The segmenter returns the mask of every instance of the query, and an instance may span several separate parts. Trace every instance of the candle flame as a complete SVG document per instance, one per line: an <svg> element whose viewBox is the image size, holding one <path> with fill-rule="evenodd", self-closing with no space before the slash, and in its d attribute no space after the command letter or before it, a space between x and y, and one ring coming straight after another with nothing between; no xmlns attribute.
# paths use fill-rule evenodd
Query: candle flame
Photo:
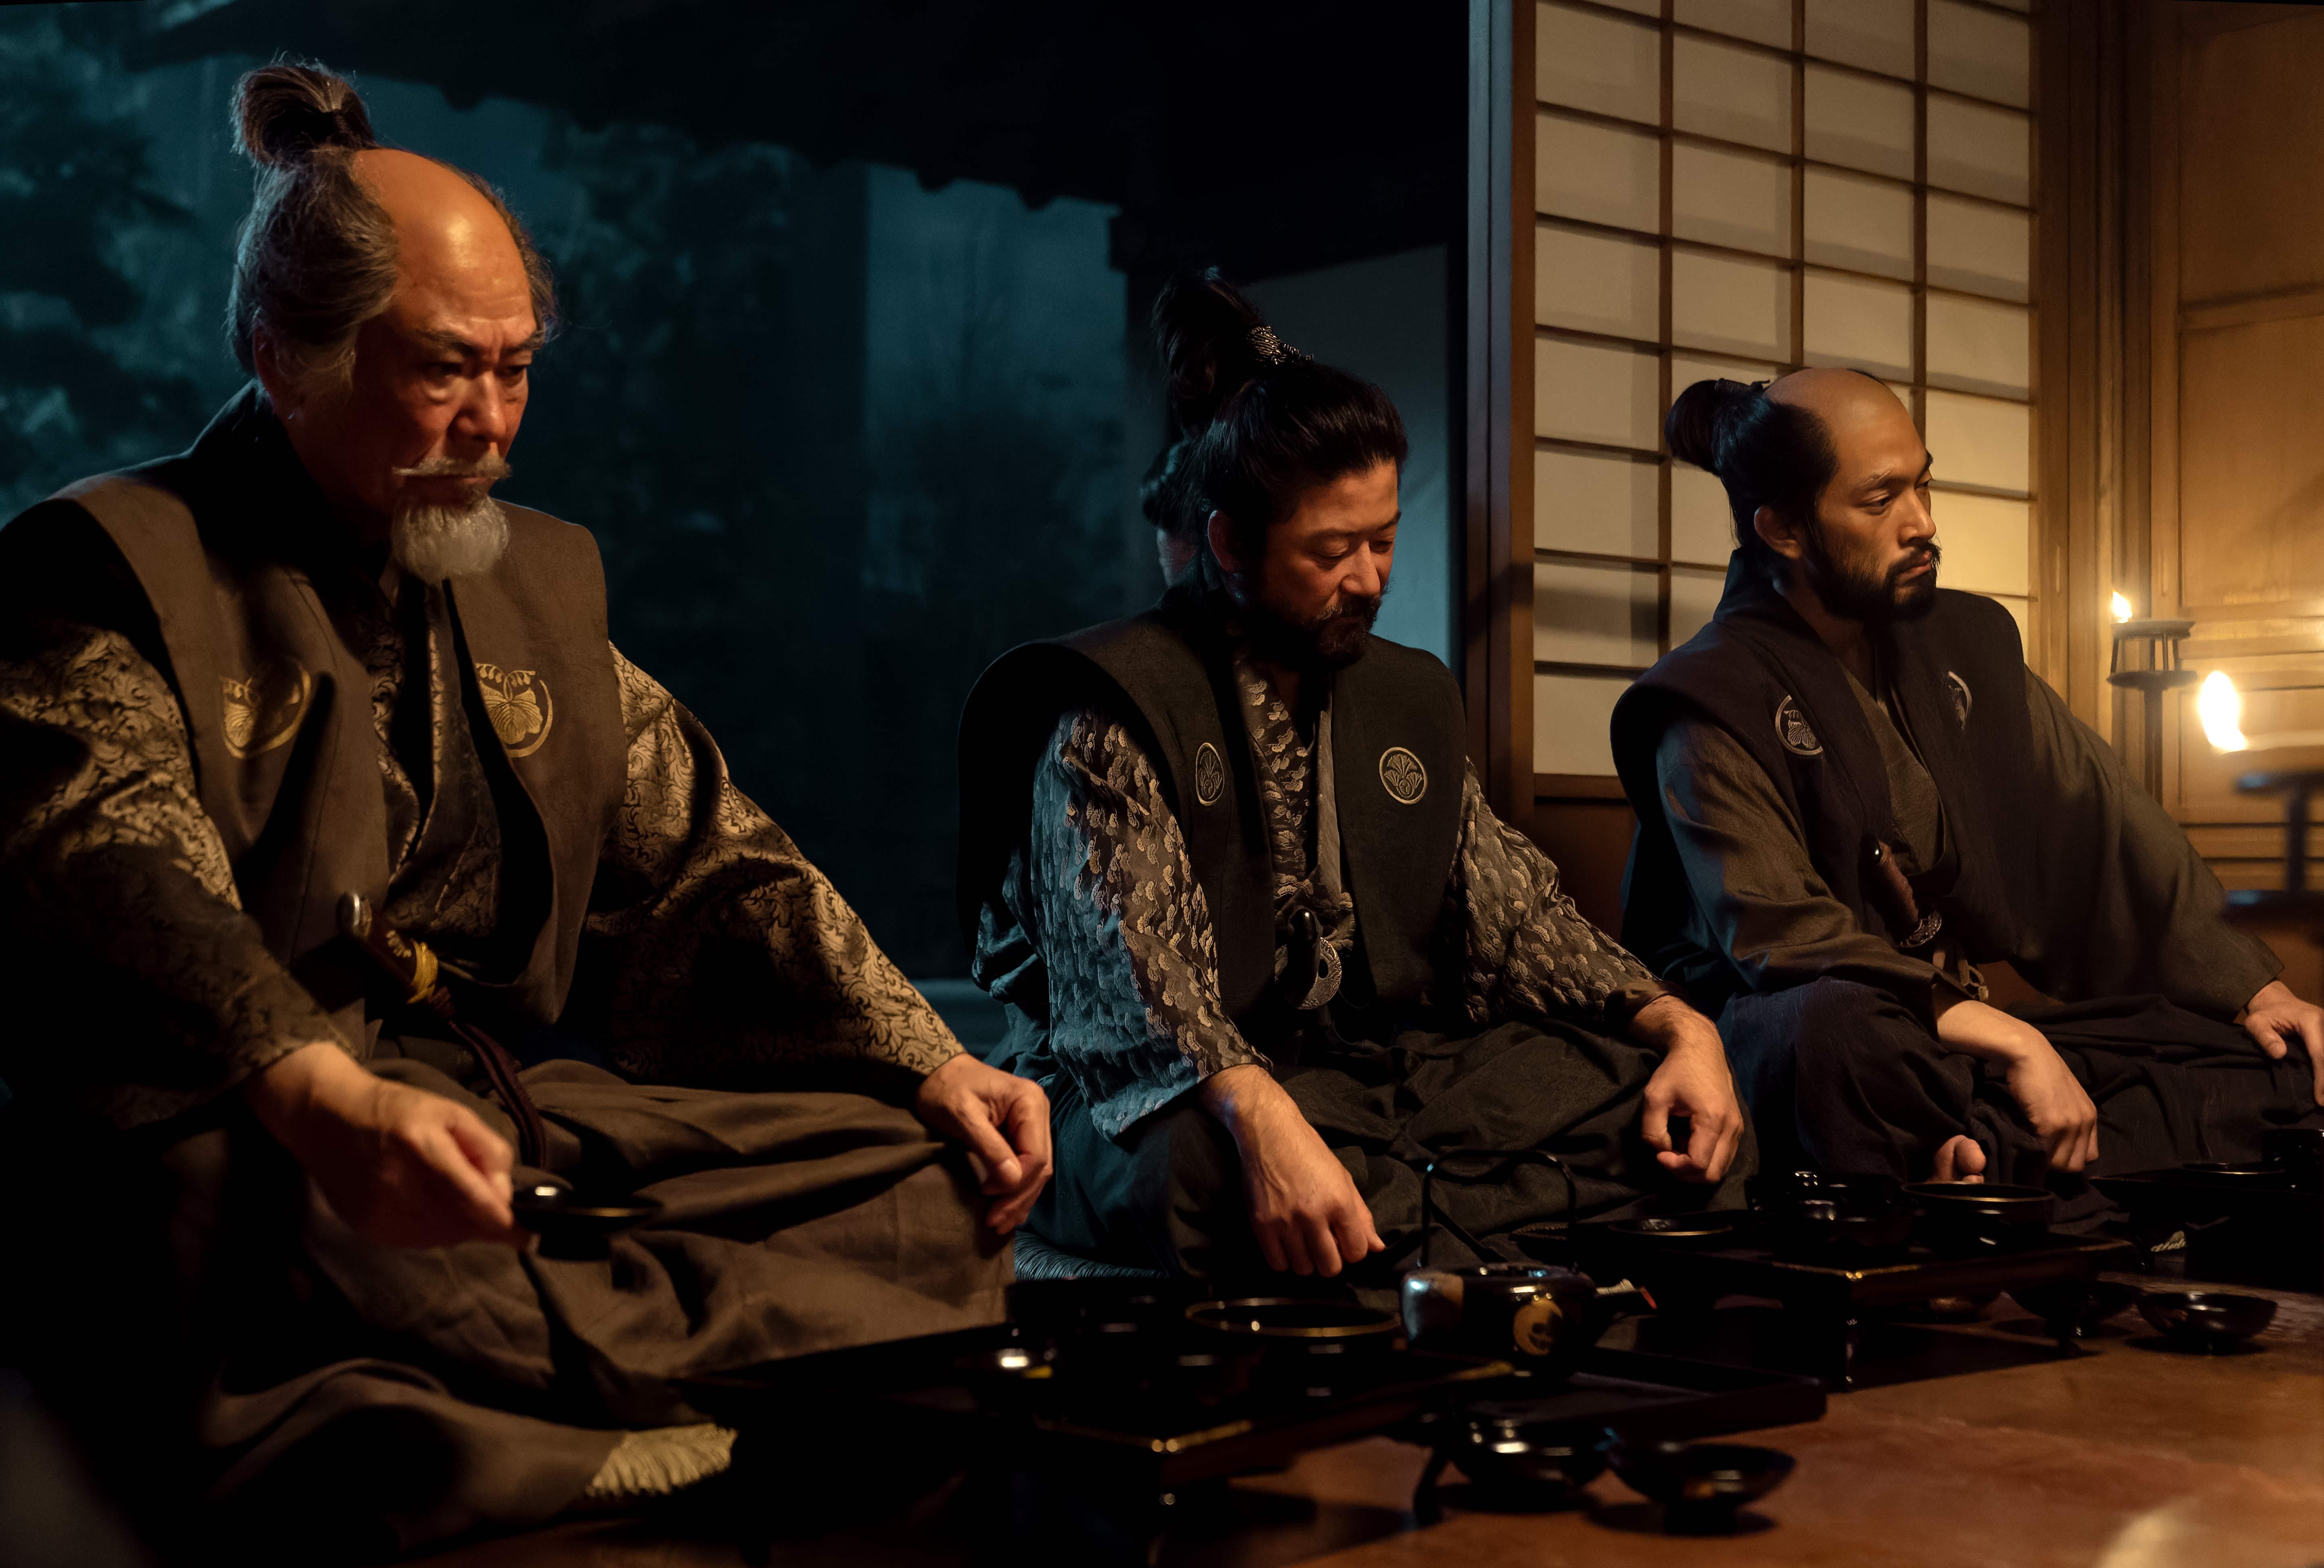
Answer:
<svg viewBox="0 0 2324 1568"><path fill-rule="evenodd" d="M2111 595L2111 612L2114 622L2126 623L2133 618L2133 607L2129 600L2117 591Z"/></svg>
<svg viewBox="0 0 2324 1568"><path fill-rule="evenodd" d="M2206 738L2215 749L2223 752L2239 752L2246 749L2250 743L2240 729L2243 703L2239 693L2226 671L2215 670L2204 679L2198 696L2198 712Z"/></svg>

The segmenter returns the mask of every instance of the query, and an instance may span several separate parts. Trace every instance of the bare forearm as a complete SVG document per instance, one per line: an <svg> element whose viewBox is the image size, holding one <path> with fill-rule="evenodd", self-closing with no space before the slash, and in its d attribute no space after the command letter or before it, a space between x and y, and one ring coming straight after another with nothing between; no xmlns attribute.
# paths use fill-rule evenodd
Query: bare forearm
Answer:
<svg viewBox="0 0 2324 1568"><path fill-rule="evenodd" d="M1246 1136L1270 1125L1286 1112L1298 1118L1296 1106L1264 1065L1245 1063L1214 1073L1204 1079L1194 1093L1205 1108L1240 1143Z"/></svg>
<svg viewBox="0 0 2324 1568"><path fill-rule="evenodd" d="M358 1091L369 1083L371 1075L333 1043L317 1041L299 1046L244 1079L240 1086L243 1098L262 1127L296 1155L307 1141L325 1106Z"/></svg>
<svg viewBox="0 0 2324 1568"><path fill-rule="evenodd" d="M1342 1267L1384 1248L1370 1214L1347 1170L1310 1125L1288 1093L1260 1065L1242 1065L1211 1075L1194 1093L1227 1130L1238 1147L1254 1238L1269 1267L1299 1274L1337 1275Z"/></svg>
<svg viewBox="0 0 2324 1568"><path fill-rule="evenodd" d="M1984 1002L1958 999L1937 1012L1937 1037L1941 1045L1952 1053L2006 1066L2024 1061L2029 1056L2050 1049L2045 1038L2031 1025Z"/></svg>
<svg viewBox="0 0 2324 1568"><path fill-rule="evenodd" d="M1667 1055L1692 1051L1706 1051L1723 1056L1723 1046L1715 1025L1684 1001L1674 995L1664 995L1650 1001L1631 1017L1628 1031L1630 1039Z"/></svg>

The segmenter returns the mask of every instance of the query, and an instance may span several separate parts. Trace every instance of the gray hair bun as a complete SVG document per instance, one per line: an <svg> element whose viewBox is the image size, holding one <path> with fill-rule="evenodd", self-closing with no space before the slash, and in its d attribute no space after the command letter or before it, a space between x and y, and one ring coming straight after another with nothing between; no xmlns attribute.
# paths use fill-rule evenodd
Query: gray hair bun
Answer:
<svg viewBox="0 0 2324 1568"><path fill-rule="evenodd" d="M318 151L338 149L352 152L379 147L362 99L347 82L316 66L280 62L246 72L237 85L232 109L235 148L263 170L285 168L310 161Z"/></svg>

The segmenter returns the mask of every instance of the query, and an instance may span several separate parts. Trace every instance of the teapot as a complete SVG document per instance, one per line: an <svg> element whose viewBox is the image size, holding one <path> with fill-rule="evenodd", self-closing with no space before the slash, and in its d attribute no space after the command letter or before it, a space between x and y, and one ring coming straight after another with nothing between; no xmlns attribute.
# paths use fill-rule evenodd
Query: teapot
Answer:
<svg viewBox="0 0 2324 1568"><path fill-rule="evenodd" d="M1431 1236L1440 1222L1479 1256L1490 1256L1463 1228L1434 1209L1432 1186L1440 1165L1455 1158L1482 1158L1498 1163L1473 1177L1446 1173L1446 1179L1469 1183L1494 1179L1519 1162L1541 1163L1565 1178L1568 1216L1573 1213L1574 1186L1570 1171L1554 1158L1536 1150L1457 1149L1433 1161L1423 1170L1421 1248L1416 1268L1403 1276L1398 1299L1406 1335L1415 1347L1510 1360L1520 1368L1550 1378L1563 1378L1619 1314L1653 1305L1650 1297L1627 1282L1603 1290L1587 1276L1569 1268L1531 1262L1489 1262L1464 1267L1432 1268L1428 1262Z"/></svg>

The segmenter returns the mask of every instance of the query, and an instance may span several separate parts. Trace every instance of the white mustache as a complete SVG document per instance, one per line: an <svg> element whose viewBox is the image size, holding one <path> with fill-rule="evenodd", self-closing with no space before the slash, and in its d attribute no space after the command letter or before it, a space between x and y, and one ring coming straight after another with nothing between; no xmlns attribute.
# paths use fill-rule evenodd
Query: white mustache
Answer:
<svg viewBox="0 0 2324 1568"><path fill-rule="evenodd" d="M474 461L465 461L447 457L430 458L413 466L392 468L391 473L397 477L486 478L495 480L504 479L513 473L512 467L497 453L489 451Z"/></svg>

